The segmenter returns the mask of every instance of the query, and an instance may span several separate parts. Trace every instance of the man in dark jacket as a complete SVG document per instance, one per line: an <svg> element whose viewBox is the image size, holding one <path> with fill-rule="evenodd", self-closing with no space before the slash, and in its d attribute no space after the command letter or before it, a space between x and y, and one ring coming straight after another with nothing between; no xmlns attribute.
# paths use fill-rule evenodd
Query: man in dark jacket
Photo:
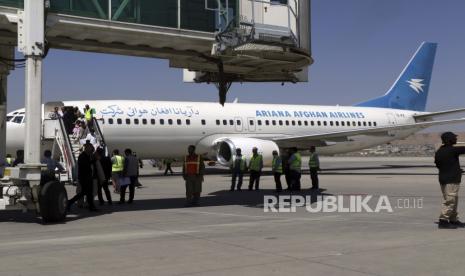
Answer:
<svg viewBox="0 0 465 276"><path fill-rule="evenodd" d="M82 187L81 191L70 200L68 202L68 210L76 201L85 196L87 201L88 207L90 211L97 211L94 204L93 195L93 186L94 170L93 157L92 157L94 149L91 143L86 143L84 146L84 151L79 155L78 160L78 180Z"/></svg>
<svg viewBox="0 0 465 276"><path fill-rule="evenodd" d="M465 147L453 147L457 142L457 135L451 132L446 132L441 135L441 137L443 144L438 150L435 155L435 162L436 166L439 170L439 180L443 197L442 211L439 219L438 228L452 228L463 227L463 224L458 219L457 209L459 186L461 181L462 171L459 160L459 155L465 154Z"/></svg>
<svg viewBox="0 0 465 276"><path fill-rule="evenodd" d="M112 206L112 200L110 191L108 187L109 182L111 178L112 165L111 160L108 156L105 156L105 152L103 148L99 147L94 154L95 162L95 167L97 171L102 170L103 175L98 177L98 198L100 205L104 204L103 194L102 193L102 189L104 190L108 204ZM100 168L97 167L100 166Z"/></svg>

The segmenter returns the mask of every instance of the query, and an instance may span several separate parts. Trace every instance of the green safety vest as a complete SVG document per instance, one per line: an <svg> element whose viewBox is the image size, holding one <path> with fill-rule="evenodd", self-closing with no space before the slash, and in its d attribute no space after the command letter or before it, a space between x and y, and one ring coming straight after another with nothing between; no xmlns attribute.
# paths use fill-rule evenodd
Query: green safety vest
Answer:
<svg viewBox="0 0 465 276"><path fill-rule="evenodd" d="M282 161L281 157L277 156L279 157L274 157L272 161L272 170L277 173L281 173L282 175L283 170L282 165ZM280 163L279 164L279 165L276 164Z"/></svg>
<svg viewBox="0 0 465 276"><path fill-rule="evenodd" d="M319 167L319 162L318 162L316 157L319 156L315 153L311 153L313 154L310 154L309 163L309 167L311 168L315 168Z"/></svg>
<svg viewBox="0 0 465 276"><path fill-rule="evenodd" d="M300 172L301 170L302 161L300 153L294 153L295 158L289 166L290 170L291 170L295 171Z"/></svg>
<svg viewBox="0 0 465 276"><path fill-rule="evenodd" d="M11 166L13 163L13 159L9 157L7 159L6 157L6 162L8 166Z"/></svg>
<svg viewBox="0 0 465 276"><path fill-rule="evenodd" d="M263 156L258 154L257 156L252 156L250 160L249 169L255 171L259 171L261 170L261 166L260 165L262 162Z"/></svg>
<svg viewBox="0 0 465 276"><path fill-rule="evenodd" d="M115 155L116 162L113 164L112 165L112 172L120 172L124 170L124 159L123 157L119 155Z"/></svg>

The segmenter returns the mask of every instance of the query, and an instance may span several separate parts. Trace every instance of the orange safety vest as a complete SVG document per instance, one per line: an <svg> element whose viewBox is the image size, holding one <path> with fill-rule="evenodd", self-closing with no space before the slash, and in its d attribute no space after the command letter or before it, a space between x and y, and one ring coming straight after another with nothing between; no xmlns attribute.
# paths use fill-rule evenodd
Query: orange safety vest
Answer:
<svg viewBox="0 0 465 276"><path fill-rule="evenodd" d="M200 166L200 155L196 155L190 156L189 155L185 157L185 173L188 175L197 175L199 174Z"/></svg>

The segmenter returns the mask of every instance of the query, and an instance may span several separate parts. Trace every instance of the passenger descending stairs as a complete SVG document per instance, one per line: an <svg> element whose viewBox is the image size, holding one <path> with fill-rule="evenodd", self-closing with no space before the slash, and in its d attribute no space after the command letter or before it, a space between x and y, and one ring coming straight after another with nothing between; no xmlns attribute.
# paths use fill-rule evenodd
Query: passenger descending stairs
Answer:
<svg viewBox="0 0 465 276"><path fill-rule="evenodd" d="M77 183L77 162L80 152L82 146L79 142L74 140L72 134L68 134L63 121L61 117L57 119L44 119L43 139L53 143L52 150L52 155L54 159L59 159L62 166L66 169L65 173L60 174L60 181L63 182ZM93 120L96 140L100 146L104 148L106 155L108 153L104 137L97 119L94 118Z"/></svg>

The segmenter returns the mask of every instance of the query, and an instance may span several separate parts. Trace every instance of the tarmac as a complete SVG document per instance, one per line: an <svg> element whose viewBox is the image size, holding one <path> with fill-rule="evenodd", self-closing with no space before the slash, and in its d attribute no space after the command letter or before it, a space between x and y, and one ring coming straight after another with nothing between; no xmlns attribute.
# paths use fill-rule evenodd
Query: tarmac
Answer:
<svg viewBox="0 0 465 276"><path fill-rule="evenodd" d="M264 212L264 195L274 195L274 182L271 175L262 176L261 191L229 192L230 178L226 171L218 168L209 168L203 188L201 207L184 208L184 186L181 175L163 176L159 170L148 166L142 170L140 181L144 187L136 190L136 199L133 205L103 205L96 214L74 207L65 224L45 225L34 214L9 211L0 213L0 275L236 275L465 275L465 229L439 230L436 223L440 210L441 198L436 169L431 158L321 157L323 170L320 176L321 193L311 192L308 173L302 177L303 192L293 194L310 195L314 206L321 202L319 195L335 195L347 199L351 196L373 196L375 204L380 197L388 198L393 211L369 212L308 212L305 207L298 207L295 213L284 212L278 213ZM75 189L71 185L68 189L70 197ZM248 185L246 176L243 188ZM461 200L464 195L463 189L460 193ZM459 203L459 212L464 209Z"/></svg>

